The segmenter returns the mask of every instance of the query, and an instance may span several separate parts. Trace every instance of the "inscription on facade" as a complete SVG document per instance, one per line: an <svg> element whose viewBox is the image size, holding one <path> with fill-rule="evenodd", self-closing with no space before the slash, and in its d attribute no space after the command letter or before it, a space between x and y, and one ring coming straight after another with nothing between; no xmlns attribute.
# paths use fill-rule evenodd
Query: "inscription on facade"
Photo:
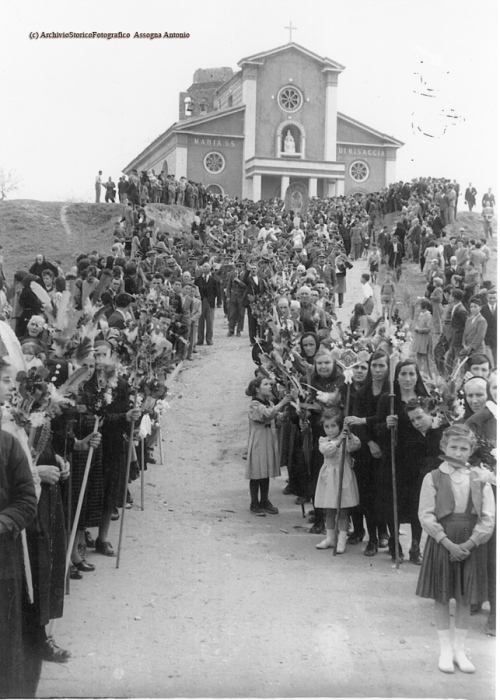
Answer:
<svg viewBox="0 0 500 700"><path fill-rule="evenodd" d="M194 138L193 141L194 145L208 146L215 147L235 147L235 142L232 140L212 138Z"/></svg>
<svg viewBox="0 0 500 700"><path fill-rule="evenodd" d="M338 146L338 154L341 155L368 156L374 156L385 157L385 150L378 148L372 148L350 147L344 147Z"/></svg>

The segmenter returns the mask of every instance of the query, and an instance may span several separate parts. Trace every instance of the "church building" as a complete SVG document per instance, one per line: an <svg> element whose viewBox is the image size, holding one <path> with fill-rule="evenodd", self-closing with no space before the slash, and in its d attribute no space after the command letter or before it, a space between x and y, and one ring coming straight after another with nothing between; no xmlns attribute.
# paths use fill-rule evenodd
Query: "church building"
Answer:
<svg viewBox="0 0 500 700"><path fill-rule="evenodd" d="M123 172L129 176L133 169L166 173L204 184L210 192L255 200L283 197L290 183L303 183L311 197L335 196L376 191L396 180L396 153L402 142L341 113L337 110L339 77L345 67L329 58L324 58L293 42L241 59L238 73L229 68L200 69L195 72L192 86L179 95L179 119L126 166Z"/></svg>

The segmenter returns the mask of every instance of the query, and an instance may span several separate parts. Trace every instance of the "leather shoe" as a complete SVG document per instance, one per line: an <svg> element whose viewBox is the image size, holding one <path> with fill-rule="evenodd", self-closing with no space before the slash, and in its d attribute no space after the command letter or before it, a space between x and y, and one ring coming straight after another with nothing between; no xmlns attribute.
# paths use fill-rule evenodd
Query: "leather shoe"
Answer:
<svg viewBox="0 0 500 700"><path fill-rule="evenodd" d="M279 514L279 509L272 504L269 500L265 501L264 501L259 504L260 506L266 513L271 514Z"/></svg>
<svg viewBox="0 0 500 700"><path fill-rule="evenodd" d="M354 545L358 544L363 541L364 535L364 529L363 531L359 533L353 532L348 536L347 540L347 544Z"/></svg>
<svg viewBox="0 0 500 700"><path fill-rule="evenodd" d="M307 532L310 534L323 534L325 533L325 529L323 525L321 524L316 524L309 528Z"/></svg>
<svg viewBox="0 0 500 700"><path fill-rule="evenodd" d="M375 556L378 552L378 547L376 543L372 541L369 541L363 553L365 555L363 556L371 557Z"/></svg>
<svg viewBox="0 0 500 700"><path fill-rule="evenodd" d="M383 535L379 537L379 548L384 549L388 547L389 545L389 539L388 535Z"/></svg>
<svg viewBox="0 0 500 700"><path fill-rule="evenodd" d="M96 552L104 555L110 557L115 557L116 555L110 542L101 542L98 538L96 541Z"/></svg>
<svg viewBox="0 0 500 700"><path fill-rule="evenodd" d="M76 569L74 565L70 566L69 574L69 578L72 580L81 580L83 577L81 573Z"/></svg>
<svg viewBox="0 0 500 700"><path fill-rule="evenodd" d="M293 489L289 486L291 485L287 485L283 490L282 493L285 495L293 495Z"/></svg>
<svg viewBox="0 0 500 700"><path fill-rule="evenodd" d="M81 560L81 561L77 563L73 563L73 565L78 571L85 572L91 572L95 570L95 566L91 564L90 564L84 559Z"/></svg>
<svg viewBox="0 0 500 700"><path fill-rule="evenodd" d="M113 511L111 515L111 521L115 521L119 520L120 515L117 508L113 508ZM95 541L94 543L94 548L95 546Z"/></svg>
<svg viewBox="0 0 500 700"><path fill-rule="evenodd" d="M51 662L60 663L64 663L68 661L71 656L70 652L59 647L55 643L51 637L48 637L41 645L41 658L46 661Z"/></svg>

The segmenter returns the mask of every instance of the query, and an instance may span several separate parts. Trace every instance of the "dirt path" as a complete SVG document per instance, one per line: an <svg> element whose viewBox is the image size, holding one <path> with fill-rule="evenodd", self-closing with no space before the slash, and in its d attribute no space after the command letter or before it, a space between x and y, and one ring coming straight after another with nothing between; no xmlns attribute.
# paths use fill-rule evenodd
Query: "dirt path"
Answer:
<svg viewBox="0 0 500 700"><path fill-rule="evenodd" d="M333 558L331 550L317 551L314 546L320 537L307 534L299 506L281 493L286 483L286 473L271 483L271 499L280 509L280 515L257 519L250 514L248 489L241 457L246 444L248 400L243 391L253 372L246 328L242 338L227 338L222 312L216 311L215 346L200 348L198 359L186 368L172 391L164 432L164 465L151 465L146 475L146 511L134 508L126 513L124 548L119 571L114 560L90 553L88 558L98 568L72 584L63 619L58 626L56 641L74 654L69 665L44 664L39 696L168 697L440 697L488 700L493 697L495 641L482 633L486 614L473 618L468 646L477 669L475 676L442 674L437 670L437 645L432 603L414 596L419 569L407 562L397 572L384 551L371 560L362 556L363 545L350 546L345 555ZM359 260L348 274L346 302L338 317L345 322L359 293L359 278L367 263ZM112 523L111 541L117 545L119 523ZM138 481L131 486L136 503L140 502ZM402 537L403 548L408 549L408 537Z"/></svg>

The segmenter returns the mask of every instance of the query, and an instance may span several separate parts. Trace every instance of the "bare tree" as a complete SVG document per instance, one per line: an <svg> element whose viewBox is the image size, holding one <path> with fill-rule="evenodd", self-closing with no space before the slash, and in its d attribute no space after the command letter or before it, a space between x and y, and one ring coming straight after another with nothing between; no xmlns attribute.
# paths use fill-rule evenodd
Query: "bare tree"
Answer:
<svg viewBox="0 0 500 700"><path fill-rule="evenodd" d="M22 178L17 174L15 170L6 171L4 167L0 167L0 201L4 201L10 193L17 191L22 184Z"/></svg>

